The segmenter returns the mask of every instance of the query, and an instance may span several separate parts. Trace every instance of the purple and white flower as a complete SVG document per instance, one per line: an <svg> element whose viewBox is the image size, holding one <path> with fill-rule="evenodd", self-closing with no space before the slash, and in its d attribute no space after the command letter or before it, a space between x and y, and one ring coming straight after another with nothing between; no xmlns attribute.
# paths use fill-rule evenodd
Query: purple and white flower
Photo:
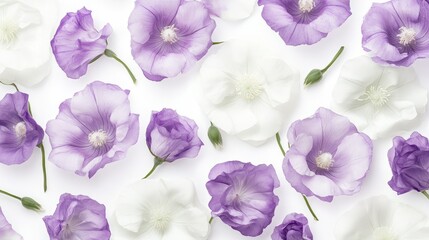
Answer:
<svg viewBox="0 0 429 240"><path fill-rule="evenodd" d="M0 239L9 240L23 240L23 237L14 230L11 225L7 220L4 215L1 208L0 209Z"/></svg>
<svg viewBox="0 0 429 240"><path fill-rule="evenodd" d="M293 213L286 216L281 225L275 227L273 234L271 236L271 240L313 240L313 236L308 224L308 219L302 214Z"/></svg>
<svg viewBox="0 0 429 240"><path fill-rule="evenodd" d="M274 189L280 186L276 173L272 165L267 166L263 164L255 166L250 163L245 163L238 161L230 161L215 165L211 170L209 174L209 180L206 185L208 191L212 198L209 203L209 206L212 211L212 215L218 217L225 223L246 236L259 236L263 231L271 222L274 215L274 211L280 199L274 193Z"/></svg>
<svg viewBox="0 0 429 240"><path fill-rule="evenodd" d="M209 10L211 14L223 19L228 20L241 20L246 18L250 16L254 10L256 5L257 0L233 0L235 1L227 0L201 0L204 4Z"/></svg>
<svg viewBox="0 0 429 240"><path fill-rule="evenodd" d="M259 0L258 5L264 5L262 16L270 27L275 31L279 33L281 37L287 45L301 45L305 44L310 45L319 41L345 22L351 14L350 7L350 0Z"/></svg>
<svg viewBox="0 0 429 240"><path fill-rule="evenodd" d="M337 114L328 109L320 108L313 116L305 119L294 122L289 129L288 134L288 140L291 147L287 152L283 164L283 170L287 180L295 190L307 196L315 196L324 201L332 201L334 196L343 195L351 195L359 191L362 184L363 180L367 173L372 159L372 142L370 138L363 133L358 132L356 128L347 118Z"/></svg>
<svg viewBox="0 0 429 240"><path fill-rule="evenodd" d="M132 54L147 78L154 81L160 81L166 78L173 77L188 70L191 66L205 55L212 44L211 37L215 27L215 22L211 19L208 11L201 2L180 0L136 0L134 9L129 18L129 23L128 27L131 34L131 40Z"/></svg>
<svg viewBox="0 0 429 240"><path fill-rule="evenodd" d="M51 240L67 240L71 239L88 240L106 240L110 239L110 232L109 225L106 218L106 211L105 206L86 196L80 195L76 196L69 194L62 194L56 209L53 215L44 217L43 220L44 221Z"/></svg>
<svg viewBox="0 0 429 240"><path fill-rule="evenodd" d="M49 136L52 148L49 158L56 165L61 168L73 171L79 175L87 175L91 178L96 172L107 164L124 158L128 149L137 142L139 134L139 128L138 115L130 112L130 103L128 98L129 90L123 90L116 85L102 83L97 81L90 84L83 90L75 94L73 98L65 100L60 106L60 111L55 120L48 121L46 132Z"/></svg>
<svg viewBox="0 0 429 240"><path fill-rule="evenodd" d="M384 3L374 3L364 19L362 26L362 32L363 36L362 45L365 51L370 52L373 56L373 60L379 63L392 64L399 66L410 66L413 62L419 58L425 58L429 57L429 2L421 0L392 0Z"/></svg>
<svg viewBox="0 0 429 240"><path fill-rule="evenodd" d="M4 98L0 102L0 163L8 165L19 164L28 160L36 147L42 142L44 135L44 131L35 121L29 112L28 95L20 92L17 92L13 94L6 94Z"/></svg>

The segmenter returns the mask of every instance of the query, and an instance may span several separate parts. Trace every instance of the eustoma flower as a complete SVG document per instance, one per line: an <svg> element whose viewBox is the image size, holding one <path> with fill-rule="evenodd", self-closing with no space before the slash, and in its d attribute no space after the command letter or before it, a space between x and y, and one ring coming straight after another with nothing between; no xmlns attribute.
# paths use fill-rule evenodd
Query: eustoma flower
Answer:
<svg viewBox="0 0 429 240"><path fill-rule="evenodd" d="M327 36L329 32L342 25L351 14L350 9L350 0L259 0L258 5L264 5L262 16L270 27L275 31L279 33L282 38L287 45L301 45L306 44L310 45L315 43Z"/></svg>
<svg viewBox="0 0 429 240"><path fill-rule="evenodd" d="M271 237L274 240L313 240L313 236L308 224L308 220L304 215L300 214L293 213L286 216L281 225L275 227L274 231Z"/></svg>
<svg viewBox="0 0 429 240"><path fill-rule="evenodd" d="M106 213L105 206L86 196L80 195L76 196L69 194L62 194L56 209L53 215L44 217L43 220L44 221L51 240L67 240L71 239L88 240L106 240L110 239L110 232L109 225L106 218Z"/></svg>
<svg viewBox="0 0 429 240"><path fill-rule="evenodd" d="M429 189L429 140L417 132L415 132L406 140L401 137L395 137L393 140L393 146L388 153L389 162L392 170L393 176L389 183L390 187L399 194L403 194L413 190L424 193L429 199L429 194L425 191Z"/></svg>
<svg viewBox="0 0 429 240"><path fill-rule="evenodd" d="M254 10L257 0L233 0L235 1L227 0L202 0L205 6L209 9L210 13L223 19L230 20L240 20L249 17Z"/></svg>
<svg viewBox="0 0 429 240"><path fill-rule="evenodd" d="M158 166L164 162L168 162L170 163L182 158L193 158L197 156L203 144L198 135L198 127L193 120L183 116L178 115L173 109L164 109L159 112L152 112L151 120L146 129L146 142L149 149L154 158L154 166L152 169L144 178L149 177Z"/></svg>
<svg viewBox="0 0 429 240"><path fill-rule="evenodd" d="M372 142L367 135L358 132L356 128L348 119L329 110L321 107L314 115L308 118L294 122L289 129L288 134L288 140L291 147L287 152L283 164L283 170L287 180L295 190L307 196L315 196L324 201L332 201L335 196L342 195L351 195L359 191L370 165L372 158Z"/></svg>
<svg viewBox="0 0 429 240"><path fill-rule="evenodd" d="M191 66L205 55L212 44L211 37L215 27L215 22L211 19L208 11L202 3L196 1L174 0L136 0L135 7L129 18L129 23L128 27L131 34L131 40L132 54L147 78L154 81L160 81L165 78L174 77L183 72L187 71Z"/></svg>
<svg viewBox="0 0 429 240"><path fill-rule="evenodd" d="M365 17L362 27L362 32L363 36L362 45L364 49L373 55L373 60L379 63L393 64L399 66L410 66L416 59L429 57L429 2L422 0L393 0L383 3L374 3Z"/></svg>
<svg viewBox="0 0 429 240"><path fill-rule="evenodd" d="M7 240L23 240L23 237L14 230L11 225L7 220L4 215L1 208L0 209L0 239Z"/></svg>
<svg viewBox="0 0 429 240"><path fill-rule="evenodd" d="M201 107L213 124L220 129L245 141L255 144L262 144L278 132L287 118L288 112L294 106L293 102L295 95L298 91L299 73L293 69L282 60L266 53L264 49L254 44L234 41L223 43L220 50L207 58L200 69L201 81L200 96L201 102Z"/></svg>
<svg viewBox="0 0 429 240"><path fill-rule="evenodd" d="M360 240L364 239L379 240L427 240L427 234L429 231L429 222L428 217L424 215L421 211L404 204L391 200L383 196L379 196L370 198L359 203L351 210L345 213L338 221L335 225L335 240Z"/></svg>
<svg viewBox="0 0 429 240"><path fill-rule="evenodd" d="M50 73L51 65L51 59L49 42L53 29L52 23L56 21L56 2L51 0L2 0L0 3L0 81L7 84L14 83L31 86L40 82Z"/></svg>
<svg viewBox="0 0 429 240"><path fill-rule="evenodd" d="M138 115L134 114L130 112L130 103L128 99L129 90L123 90L116 85L108 84L100 82L93 82L87 86L84 90L76 93L73 98L65 100L59 107L60 111L55 120L52 120L48 122L46 131L50 139L52 150L48 159L61 168L73 171L79 175L86 175L90 178L100 169L107 164L124 158L128 149L137 142L139 131Z"/></svg>
<svg viewBox="0 0 429 240"><path fill-rule="evenodd" d="M212 198L210 201L209 206L212 211L212 215L218 217L225 223L246 236L259 236L263 231L271 222L274 215L274 211L280 199L273 192L275 188L278 188L280 184L275 171L272 165L259 165L255 166L250 163L245 163L238 161L231 161L218 164L212 168L209 174L209 180L206 185L208 191Z"/></svg>
<svg viewBox="0 0 429 240"><path fill-rule="evenodd" d="M427 90L418 83L415 71L411 68L407 68L385 67L373 62L369 57L362 56L348 61L344 64L333 92L333 100L335 101L337 110L347 116L357 125L358 129L366 133L372 138L383 137L401 129L410 129L424 112L427 102Z"/></svg>
<svg viewBox="0 0 429 240"><path fill-rule="evenodd" d="M115 219L112 222L112 238L116 240L137 240L141 239L160 240L204 240L208 239L209 229L209 213L206 208L200 204L195 188L192 182L188 180L176 179L158 179L150 180L142 180L129 186L120 193L117 201L114 215Z"/></svg>
<svg viewBox="0 0 429 240"><path fill-rule="evenodd" d="M107 39L113 31L109 24L105 25L101 31L95 29L91 12L84 7L75 13L70 12L62 19L55 35L51 42L52 50L59 65L69 78L77 79L86 74L88 65L96 60L103 55L113 58L124 66L130 75L130 76L135 84L136 79L126 64L117 57L115 53L107 48Z"/></svg>

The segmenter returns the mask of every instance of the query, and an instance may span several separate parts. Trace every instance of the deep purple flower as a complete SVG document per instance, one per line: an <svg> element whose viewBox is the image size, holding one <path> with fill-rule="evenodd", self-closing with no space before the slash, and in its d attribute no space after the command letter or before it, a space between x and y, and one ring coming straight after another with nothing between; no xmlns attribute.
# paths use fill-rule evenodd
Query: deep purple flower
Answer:
<svg viewBox="0 0 429 240"><path fill-rule="evenodd" d="M414 132L409 139L405 140L404 138L398 136L393 139L393 146L388 153L388 158L393 175L392 179L388 182L391 188L399 194L403 194L412 190L415 190L420 192L429 189L429 140L417 132Z"/></svg>
<svg viewBox="0 0 429 240"><path fill-rule="evenodd" d="M112 31L111 25L107 24L99 31L95 29L91 12L85 8L83 8L76 13L69 13L62 19L55 35L51 42L53 52L58 64L69 78L77 79L84 75L87 71L88 65L99 56L103 54L107 47L107 39L110 35Z"/></svg>
<svg viewBox="0 0 429 240"><path fill-rule="evenodd" d="M177 76L179 73L184 72L205 55L212 44L211 37L215 27L215 22L210 18L209 13L202 3L196 1L174 0L136 0L135 7L129 18L129 30L131 34L131 41L132 53L136 62L137 62L145 75L149 80L159 81L165 78Z"/></svg>
<svg viewBox="0 0 429 240"><path fill-rule="evenodd" d="M109 240L111 235L108 222L107 223L105 206L86 196L81 195L75 196L67 193L62 195L61 196L57 208L52 216L46 216L43 218L49 235L51 240L70 240L74 239L85 240Z"/></svg>
<svg viewBox="0 0 429 240"><path fill-rule="evenodd" d="M130 103L128 99L129 90L123 90L116 85L101 83L103 82L93 82L87 86L84 90L76 93L73 98L65 100L59 107L60 111L55 120L48 121L46 132L49 136L52 148L49 159L59 167L69 170L75 171L76 174L83 175L87 175L91 178L96 172L107 164L124 158L128 148L136 143L139 135L139 128L138 115L134 114L130 112Z"/></svg>
<svg viewBox="0 0 429 240"><path fill-rule="evenodd" d="M1 208L0 209L0 239L7 240L23 240L23 237L14 230L11 225L7 220L4 215Z"/></svg>
<svg viewBox="0 0 429 240"><path fill-rule="evenodd" d="M287 45L301 45L306 44L310 45L315 43L327 36L329 32L342 25L351 14L350 9L350 0L259 0L258 5L264 5L262 16L270 27L275 31L278 32Z"/></svg>
<svg viewBox="0 0 429 240"><path fill-rule="evenodd" d="M172 162L181 158L193 158L197 156L203 143L198 136L198 127L193 120L183 116L178 115L177 112L171 109L164 109L159 112L153 112L151 118L151 119L146 131L146 139L147 145L151 152L154 156L168 162Z"/></svg>
<svg viewBox="0 0 429 240"><path fill-rule="evenodd" d="M315 196L324 201L332 201L334 196L341 195L351 195L358 192L372 160L372 142L370 138L363 133L358 132L355 126L347 118L337 114L328 109L320 108L312 117L294 122L289 129L288 134L288 140L291 147L287 152L283 164L283 171L288 182L299 192L307 196Z"/></svg>
<svg viewBox="0 0 429 240"><path fill-rule="evenodd" d="M206 185L208 191L212 198L209 204L213 216L218 216L225 223L246 236L259 236L263 231L271 222L274 215L274 211L280 199L273 193L274 189L280 186L276 173L272 165L261 165L255 166L250 163L243 163L239 161L231 161L215 165L211 170L209 174L209 180Z"/></svg>
<svg viewBox="0 0 429 240"><path fill-rule="evenodd" d="M17 92L13 94L6 94L4 98L0 102L0 162L7 165L19 164L24 162L30 158L35 147L41 143L44 136L44 131L35 121L29 112L28 95L20 92Z"/></svg>
<svg viewBox="0 0 429 240"><path fill-rule="evenodd" d="M374 3L365 17L362 27L363 38L362 43L364 50L371 52L373 56L373 60L379 63L384 63L393 64L399 66L410 66L416 59L429 57L429 3L422 0L392 0L384 3Z"/></svg>
<svg viewBox="0 0 429 240"><path fill-rule="evenodd" d="M275 227L274 231L271 237L274 240L313 240L313 236L309 227L307 218L302 214L293 213L286 216L281 225Z"/></svg>

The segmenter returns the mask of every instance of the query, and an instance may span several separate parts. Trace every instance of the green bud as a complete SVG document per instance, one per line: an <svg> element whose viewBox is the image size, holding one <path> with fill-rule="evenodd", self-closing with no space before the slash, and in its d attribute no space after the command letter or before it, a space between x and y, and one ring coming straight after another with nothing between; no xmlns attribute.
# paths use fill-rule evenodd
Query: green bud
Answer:
<svg viewBox="0 0 429 240"><path fill-rule="evenodd" d="M216 149L221 149L222 147L223 142L221 134L218 128L212 124L209 128L208 131L208 136L213 145Z"/></svg>
<svg viewBox="0 0 429 240"><path fill-rule="evenodd" d="M313 69L307 76L305 79L304 84L306 86L313 84L321 80L323 76L323 74L322 70L318 69Z"/></svg>
<svg viewBox="0 0 429 240"><path fill-rule="evenodd" d="M41 205L33 199L29 197L23 197L22 199L21 197L21 202L24 207L30 210L37 211L35 212L39 212L43 211L43 209Z"/></svg>

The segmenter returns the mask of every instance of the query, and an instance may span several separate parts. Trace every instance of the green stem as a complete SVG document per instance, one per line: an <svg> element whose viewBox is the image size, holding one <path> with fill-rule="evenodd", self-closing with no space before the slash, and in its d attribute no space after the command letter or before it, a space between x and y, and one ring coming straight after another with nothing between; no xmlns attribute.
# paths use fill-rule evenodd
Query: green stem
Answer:
<svg viewBox="0 0 429 240"><path fill-rule="evenodd" d="M334 57L331 61L325 68L320 71L323 73L325 73L334 63L342 53L344 49L344 45L343 47L342 45Z"/></svg>
<svg viewBox="0 0 429 240"><path fill-rule="evenodd" d="M106 49L104 53L106 56L114 59L123 65L127 71L131 78L134 84L136 84L137 80L134 75L131 71L129 67L119 58L117 56L114 52L108 49Z"/></svg>
<svg viewBox="0 0 429 240"><path fill-rule="evenodd" d="M310 212L314 218L314 220L319 221L319 220L313 210L306 196L304 195L302 195L307 206Z"/></svg>
<svg viewBox="0 0 429 240"><path fill-rule="evenodd" d="M154 163L154 164L151 170L147 173L145 177L142 178L145 179L146 179L154 172L156 168L164 162L164 160L160 158L156 157L155 156Z"/></svg>
<svg viewBox="0 0 429 240"><path fill-rule="evenodd" d="M425 197L429 199L429 193L428 192L424 190L425 191L420 192L425 196L427 196Z"/></svg>
<svg viewBox="0 0 429 240"><path fill-rule="evenodd" d="M222 42L212 42L212 45L218 45L224 43Z"/></svg>
<svg viewBox="0 0 429 240"><path fill-rule="evenodd" d="M47 179L46 162L46 158L45 149L43 143L41 143L37 146L40 148L42 155L42 166L43 176L43 180L44 192L48 191L47 190Z"/></svg>
<svg viewBox="0 0 429 240"><path fill-rule="evenodd" d="M21 201L22 198L8 192L1 190L0 189L0 193L2 193L3 194L19 200Z"/></svg>
<svg viewBox="0 0 429 240"><path fill-rule="evenodd" d="M209 224L211 224L214 218L212 216L209 220Z"/></svg>
<svg viewBox="0 0 429 240"><path fill-rule="evenodd" d="M283 155L284 157L286 153L281 143L281 139L279 134L277 131L276 136L277 143Z"/></svg>

